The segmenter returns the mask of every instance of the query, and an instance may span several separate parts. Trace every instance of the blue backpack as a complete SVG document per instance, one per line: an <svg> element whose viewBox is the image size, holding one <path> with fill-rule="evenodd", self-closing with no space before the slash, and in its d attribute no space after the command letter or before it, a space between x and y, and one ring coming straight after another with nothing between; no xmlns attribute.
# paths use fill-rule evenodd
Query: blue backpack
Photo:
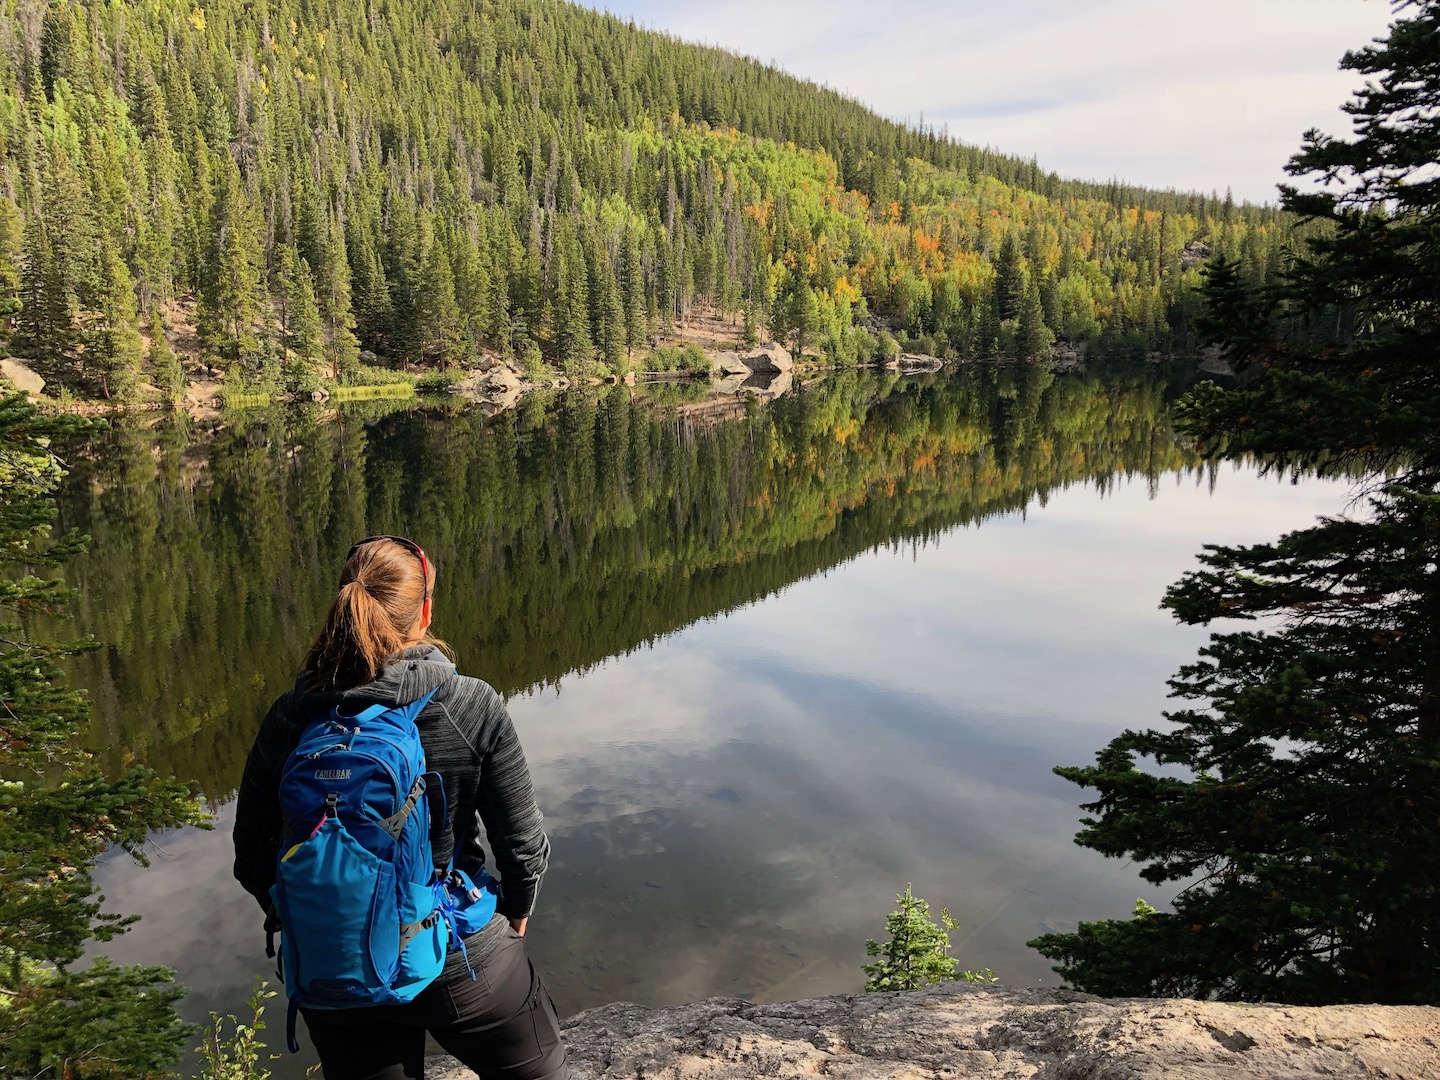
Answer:
<svg viewBox="0 0 1440 1080"><path fill-rule="evenodd" d="M282 934L280 967L289 1000L287 1032L290 1052L298 1052L294 1023L299 1008L340 1009L410 1002L442 972L448 947L464 948L459 939L484 925L495 910L495 886L482 872L480 887L447 865L436 867L432 845L432 821L444 836L449 826L439 775L427 770L415 719L433 696L434 692L403 706L374 705L351 717L334 710L307 728L285 764L278 792L284 821L272 901ZM275 955L272 920L266 953Z"/></svg>

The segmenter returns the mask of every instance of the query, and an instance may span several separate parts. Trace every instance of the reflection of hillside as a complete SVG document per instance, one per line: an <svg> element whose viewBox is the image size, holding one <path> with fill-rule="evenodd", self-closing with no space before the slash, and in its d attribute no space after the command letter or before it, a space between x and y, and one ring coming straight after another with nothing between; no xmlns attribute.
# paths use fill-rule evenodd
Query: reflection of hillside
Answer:
<svg viewBox="0 0 1440 1080"><path fill-rule="evenodd" d="M617 391L568 395L487 421L477 413L283 410L254 414L214 434L200 459L183 416L168 417L153 431L140 418L123 418L95 444L76 449L61 519L94 535L93 552L70 571L83 596L78 620L109 647L82 661L81 682L95 690L100 743L202 781L216 798L230 792L262 709L286 685L327 603L344 553L356 536L398 530L420 539L441 566L438 625L465 665L508 693L551 681L830 567L876 545L928 538L947 528L1026 505L1057 487L1134 472L1153 477L1195 463L1169 433L1161 388L1136 378L1056 377L1033 368L1001 368L906 380L847 374L728 423L698 425Z"/></svg>

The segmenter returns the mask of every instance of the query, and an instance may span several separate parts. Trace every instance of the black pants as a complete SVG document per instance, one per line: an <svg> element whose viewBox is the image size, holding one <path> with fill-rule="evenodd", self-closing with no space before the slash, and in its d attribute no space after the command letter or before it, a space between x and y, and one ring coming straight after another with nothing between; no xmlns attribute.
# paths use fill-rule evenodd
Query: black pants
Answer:
<svg viewBox="0 0 1440 1080"><path fill-rule="evenodd" d="M475 980L453 953L443 975L409 1004L342 1011L301 1010L312 1041L319 1054L325 1080L420 1080L423 1076L427 1030L442 1047L485 1080L557 1080L567 1075L566 1056L554 1005L527 957L523 939L509 931L504 940L483 962L474 964Z"/></svg>

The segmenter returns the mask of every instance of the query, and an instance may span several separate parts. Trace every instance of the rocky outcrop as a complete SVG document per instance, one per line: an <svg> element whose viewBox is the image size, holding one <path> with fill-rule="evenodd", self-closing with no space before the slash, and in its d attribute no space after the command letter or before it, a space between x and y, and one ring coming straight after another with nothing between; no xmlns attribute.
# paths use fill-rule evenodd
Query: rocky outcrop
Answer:
<svg viewBox="0 0 1440 1080"><path fill-rule="evenodd" d="M713 369L715 374L722 376L748 375L751 370L737 352L729 351L723 351L712 354Z"/></svg>
<svg viewBox="0 0 1440 1080"><path fill-rule="evenodd" d="M914 373L939 371L944 365L944 361L937 357L921 354L902 353L892 357L881 366L886 370L907 373Z"/></svg>
<svg viewBox="0 0 1440 1080"><path fill-rule="evenodd" d="M24 363L12 358L0 360L0 375L7 379L17 390L32 396L42 395L46 381Z"/></svg>
<svg viewBox="0 0 1440 1080"><path fill-rule="evenodd" d="M498 411L515 407L526 388L526 382L519 374L505 364L498 364L484 371L472 371L460 382L455 385L454 390L483 402Z"/></svg>
<svg viewBox="0 0 1440 1080"><path fill-rule="evenodd" d="M715 999L657 1011L622 1002L579 1014L563 1024L577 1080L739 1080L762 1076L793 1078L821 1075L849 1080L1021 1080L1257 1080L1261 1078L1386 1077L1392 1080L1440 1079L1440 1008L1343 1006L1317 1008L1226 1004L1186 1000L1107 1000L1064 991L987 989L948 984L910 993L852 995L758 1006L739 999ZM472 1075L449 1059L432 1062L426 1076L446 1080Z"/></svg>
<svg viewBox="0 0 1440 1080"><path fill-rule="evenodd" d="M778 373L791 371L794 367L792 356L784 346L773 342L764 342L741 357L741 363L750 371L756 373Z"/></svg>
<svg viewBox="0 0 1440 1080"><path fill-rule="evenodd" d="M1199 266L1209 260L1212 254L1212 249L1204 240L1195 239L1188 242L1181 251L1180 258L1181 268L1187 270Z"/></svg>

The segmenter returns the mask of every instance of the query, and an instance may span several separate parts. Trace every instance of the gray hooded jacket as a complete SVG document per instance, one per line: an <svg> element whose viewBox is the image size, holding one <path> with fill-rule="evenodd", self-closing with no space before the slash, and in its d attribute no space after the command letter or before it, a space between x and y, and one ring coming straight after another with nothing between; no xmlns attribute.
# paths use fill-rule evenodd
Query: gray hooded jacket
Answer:
<svg viewBox="0 0 1440 1080"><path fill-rule="evenodd" d="M390 660L373 682L345 691L314 689L307 672L270 707L249 754L238 793L234 832L235 876L268 913L282 823L278 792L282 769L306 726L339 702L349 714L376 703L395 705L409 703L439 688L416 720L428 768L441 774L454 837L454 865L474 877L486 863L486 843L493 858L492 874L501 881L502 893L493 922L466 942L471 961L486 955L504 937L508 919L530 916L550 850L523 752L512 722L498 694L484 681L457 674L452 662L432 646L416 646Z"/></svg>

